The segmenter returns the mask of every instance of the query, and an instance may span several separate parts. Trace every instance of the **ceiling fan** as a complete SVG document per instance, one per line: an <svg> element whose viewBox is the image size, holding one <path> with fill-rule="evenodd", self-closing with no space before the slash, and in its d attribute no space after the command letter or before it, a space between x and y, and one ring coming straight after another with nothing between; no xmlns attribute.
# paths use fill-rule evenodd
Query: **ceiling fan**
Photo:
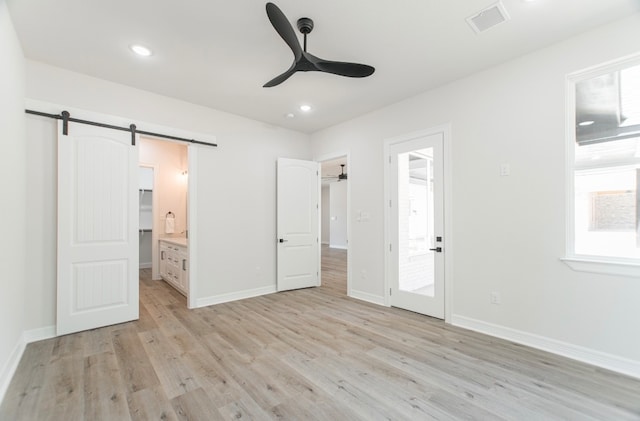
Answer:
<svg viewBox="0 0 640 421"><path fill-rule="evenodd" d="M323 176L323 180L329 181L334 179L339 182L340 181L349 179L348 178L348 176L344 171L345 164L340 164L341 168L341 173L337 175L333 175Z"/></svg>
<svg viewBox="0 0 640 421"><path fill-rule="evenodd" d="M369 76L375 72L374 67L362 64L324 60L313 55L307 52L307 36L312 30L314 26L313 20L305 17L298 19L297 23L297 27L304 37L304 49L302 48L294 31L291 25L282 11L274 4L270 2L266 4L266 10L268 17L276 31L291 49L294 55L294 62L288 70L266 83L263 87L272 87L280 84L286 80L296 72L301 71L317 71L330 73L348 77L360 78Z"/></svg>

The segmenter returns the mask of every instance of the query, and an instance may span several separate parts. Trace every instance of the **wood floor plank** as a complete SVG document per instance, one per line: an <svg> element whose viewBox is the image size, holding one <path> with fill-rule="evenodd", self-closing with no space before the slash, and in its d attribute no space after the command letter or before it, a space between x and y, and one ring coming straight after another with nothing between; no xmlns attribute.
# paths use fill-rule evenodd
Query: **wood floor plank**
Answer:
<svg viewBox="0 0 640 421"><path fill-rule="evenodd" d="M202 318L202 311L190 310L179 304L169 305L168 308L176 319L181 323L184 328L194 336L197 337L210 333L216 328Z"/></svg>
<svg viewBox="0 0 640 421"><path fill-rule="evenodd" d="M172 421L179 420L175 412L171 403L164 392L161 386L158 386L140 390L129 394L127 399L130 416L133 421L149 421L153 420L166 421Z"/></svg>
<svg viewBox="0 0 640 421"><path fill-rule="evenodd" d="M55 339L51 339L34 343L27 346L10 385L0 408L0 419L5 420L30 420L38 418L38 406L46 373L51 357L55 343Z"/></svg>
<svg viewBox="0 0 640 421"><path fill-rule="evenodd" d="M305 399L292 399L290 403L297 406L302 406L303 409L314 418L318 420L358 420L360 417L349 407L329 397L329 398L311 403L305 402ZM296 419L307 419L304 417L299 418L293 418Z"/></svg>
<svg viewBox="0 0 640 421"><path fill-rule="evenodd" d="M131 326L128 326L121 329L115 329L111 332L113 349L117 358L120 370L119 371L123 381L129 393L144 389L151 388L160 384L160 382L140 339L137 329Z"/></svg>
<svg viewBox="0 0 640 421"><path fill-rule="evenodd" d="M539 411L533 411L528 408L525 402L526 396L516 390L512 390L496 381L494 385L490 387L478 383L467 377L460 377L446 371L439 370L428 362L422 362L384 348L376 348L366 353L368 356L380 360L374 364L384 364L393 366L400 370L410 373L422 382L437 388L448 391L453 394L474 402L494 413L502 415L507 419L533 419L541 415Z"/></svg>
<svg viewBox="0 0 640 421"><path fill-rule="evenodd" d="M206 393L202 388L197 388L172 399L172 404L179 420L190 421L211 421L222 420L223 418Z"/></svg>
<svg viewBox="0 0 640 421"><path fill-rule="evenodd" d="M218 411L223 420L267 420L271 418L269 414L253 400L249 398L250 399L243 399L232 402L218 409Z"/></svg>
<svg viewBox="0 0 640 421"><path fill-rule="evenodd" d="M111 333L114 327L111 326L94 329L84 332L84 356L108 352L114 352L113 347Z"/></svg>
<svg viewBox="0 0 640 421"><path fill-rule="evenodd" d="M263 375L264 366L260 361L246 362L240 359L229 356L224 364L224 368L248 395L259 405L264 408L270 408L286 400L289 396L286 392L281 383L270 377Z"/></svg>
<svg viewBox="0 0 640 421"><path fill-rule="evenodd" d="M137 331L142 332L154 329L158 327L155 321L149 312L144 302L141 302L139 309L139 319L136 324Z"/></svg>
<svg viewBox="0 0 640 421"><path fill-rule="evenodd" d="M126 389L120 375L116 357L114 353L107 352L105 353L91 355L85 358L84 371L84 379L85 383L84 394L84 419L89 420L120 420L125 421L130 419L126 397Z"/></svg>
<svg viewBox="0 0 640 421"><path fill-rule="evenodd" d="M54 344L51 356L51 360L54 361L59 358L71 355L85 355L85 337L87 336L87 332L79 332L75 334L70 334L54 338Z"/></svg>
<svg viewBox="0 0 640 421"><path fill-rule="evenodd" d="M479 404L477 400L468 399L468 395L462 395L453 393L439 385L426 381L409 371L387 364L386 360L372 361L370 355L356 354L343 355L342 365L349 369L345 374L355 377L366 378L375 385L384 384L388 387L380 393L398 394L395 398L399 406L404 406L404 411L408 411L418 417L425 417L419 411L432 415L438 410L441 415L446 414L455 418L472 418L502 420L502 411L493 411L486 406Z"/></svg>
<svg viewBox="0 0 640 421"><path fill-rule="evenodd" d="M222 407L232 402L239 400L248 396L246 392L239 385L227 372L215 358L215 357L203 348L190 351L190 352L183 354L182 359L195 375L198 382L207 393L216 407Z"/></svg>
<svg viewBox="0 0 640 421"><path fill-rule="evenodd" d="M140 333L144 348L169 400L173 398L200 387L196 379L194 374L180 358L180 354L168 338L163 335L158 329Z"/></svg>
<svg viewBox="0 0 640 421"><path fill-rule="evenodd" d="M290 353L285 363L290 366L315 384L315 387L321 389L339 403L352 409L357 415L360 420L398 420L409 419L393 405L388 404L386 399L381 400L371 394L370 390L363 386L359 379L346 378L343 374L343 368L336 364L324 365L324 361L320 361L316 358L310 358L303 354ZM425 419L437 419L432 416Z"/></svg>
<svg viewBox="0 0 640 421"><path fill-rule="evenodd" d="M80 421L84 419L84 362L85 358L81 355L67 355L56 360L48 365L41 398L38 404L38 410L44 414L43 419L55 421L55 420Z"/></svg>
<svg viewBox="0 0 640 421"><path fill-rule="evenodd" d="M398 309L380 306L346 297L346 251L323 247L323 286L273 294L188 311L185 297L162 281L152 281L150 269L141 270L140 293L140 320L29 344L0 408L0 420L156 420L279 419L308 420L444 420L473 419L494 420L640 420L640 380L629 377L507 341L448 325L439 320Z"/></svg>

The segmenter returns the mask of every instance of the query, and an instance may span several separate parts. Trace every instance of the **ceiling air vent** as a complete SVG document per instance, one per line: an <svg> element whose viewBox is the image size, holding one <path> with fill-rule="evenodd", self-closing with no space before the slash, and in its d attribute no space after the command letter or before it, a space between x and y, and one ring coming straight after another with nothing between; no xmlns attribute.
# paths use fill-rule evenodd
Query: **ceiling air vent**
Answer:
<svg viewBox="0 0 640 421"><path fill-rule="evenodd" d="M498 2L467 18L467 22L476 33L481 33L493 27L510 19L509 15L501 2Z"/></svg>

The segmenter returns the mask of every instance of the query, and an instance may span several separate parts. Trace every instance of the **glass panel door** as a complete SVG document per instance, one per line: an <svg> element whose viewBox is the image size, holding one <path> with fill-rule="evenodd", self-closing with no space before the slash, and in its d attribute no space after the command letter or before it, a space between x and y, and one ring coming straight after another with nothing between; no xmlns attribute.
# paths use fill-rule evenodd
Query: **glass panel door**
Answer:
<svg viewBox="0 0 640 421"><path fill-rule="evenodd" d="M433 184L433 161L434 147L398 154L398 204L399 216L398 220L399 230L398 248L399 268L399 290L433 297L435 280L434 267L434 251L430 250L434 247L435 238L433 232L434 227Z"/></svg>
<svg viewBox="0 0 640 421"><path fill-rule="evenodd" d="M438 133L433 135L412 139L394 144L390 146L390 164L391 218L390 222L391 246L391 305L439 318L444 318L444 274L443 216L443 133Z"/></svg>

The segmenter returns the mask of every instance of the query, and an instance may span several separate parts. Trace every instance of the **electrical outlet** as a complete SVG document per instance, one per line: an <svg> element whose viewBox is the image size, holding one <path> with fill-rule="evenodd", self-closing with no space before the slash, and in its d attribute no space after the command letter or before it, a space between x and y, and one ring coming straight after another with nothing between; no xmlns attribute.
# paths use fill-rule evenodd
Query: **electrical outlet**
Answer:
<svg viewBox="0 0 640 421"><path fill-rule="evenodd" d="M495 304L497 305L501 303L501 300L500 293L495 291L490 293L490 303Z"/></svg>

